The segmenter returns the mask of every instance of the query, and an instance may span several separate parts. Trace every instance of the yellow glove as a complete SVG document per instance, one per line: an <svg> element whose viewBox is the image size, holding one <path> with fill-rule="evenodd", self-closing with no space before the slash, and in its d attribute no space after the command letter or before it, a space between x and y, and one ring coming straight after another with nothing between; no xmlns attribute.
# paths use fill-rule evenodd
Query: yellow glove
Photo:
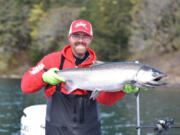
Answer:
<svg viewBox="0 0 180 135"><path fill-rule="evenodd" d="M137 87L133 88L131 84L126 84L123 90L121 91L124 91L126 93L134 93L138 92L139 88ZM147 88L142 88L141 90L145 91L149 90Z"/></svg>
<svg viewBox="0 0 180 135"><path fill-rule="evenodd" d="M61 82L65 82L65 79L58 76L57 72L60 70L57 68L50 68L49 70L43 73L42 77L43 81L51 85L56 85L60 83Z"/></svg>

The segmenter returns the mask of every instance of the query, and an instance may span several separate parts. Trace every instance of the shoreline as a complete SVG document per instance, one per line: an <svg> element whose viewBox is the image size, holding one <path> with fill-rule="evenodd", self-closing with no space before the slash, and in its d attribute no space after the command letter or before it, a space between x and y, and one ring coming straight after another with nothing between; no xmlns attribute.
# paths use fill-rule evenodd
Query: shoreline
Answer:
<svg viewBox="0 0 180 135"><path fill-rule="evenodd" d="M14 74L10 75L0 75L0 79L21 79L22 77L22 76Z"/></svg>

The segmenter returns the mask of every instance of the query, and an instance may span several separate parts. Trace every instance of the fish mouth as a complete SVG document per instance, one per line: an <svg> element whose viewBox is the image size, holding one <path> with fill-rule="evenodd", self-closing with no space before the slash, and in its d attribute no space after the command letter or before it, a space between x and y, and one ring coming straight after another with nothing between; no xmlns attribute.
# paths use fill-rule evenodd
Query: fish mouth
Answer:
<svg viewBox="0 0 180 135"><path fill-rule="evenodd" d="M151 81L146 83L145 82L146 87L154 87L163 85L167 85L167 83L168 82L164 81L161 80L167 76L166 74L161 74L157 76Z"/></svg>

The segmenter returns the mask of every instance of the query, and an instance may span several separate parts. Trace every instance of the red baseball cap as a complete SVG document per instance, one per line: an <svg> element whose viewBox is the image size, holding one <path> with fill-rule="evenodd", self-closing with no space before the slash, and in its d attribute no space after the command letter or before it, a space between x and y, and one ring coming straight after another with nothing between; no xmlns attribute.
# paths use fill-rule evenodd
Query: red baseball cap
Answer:
<svg viewBox="0 0 180 135"><path fill-rule="evenodd" d="M89 35L89 36L93 36L92 26L91 26L90 22L87 21L82 19L77 20L73 21L70 27L69 34L70 35L77 32L83 32Z"/></svg>

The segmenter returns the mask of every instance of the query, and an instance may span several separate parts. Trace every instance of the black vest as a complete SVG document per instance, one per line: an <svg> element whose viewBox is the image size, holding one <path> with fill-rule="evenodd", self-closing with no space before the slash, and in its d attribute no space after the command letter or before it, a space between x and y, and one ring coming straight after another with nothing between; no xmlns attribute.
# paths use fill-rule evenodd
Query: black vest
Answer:
<svg viewBox="0 0 180 135"><path fill-rule="evenodd" d="M46 121L46 135L101 135L101 132L100 121L98 117L98 110L97 101L95 100L89 99L91 93L89 91L87 95L76 95L66 94L62 93L60 89L62 87L59 85L56 90L54 94L49 98L47 100ZM60 70L63 69L63 64L65 59L63 55L62 56L61 61Z"/></svg>

